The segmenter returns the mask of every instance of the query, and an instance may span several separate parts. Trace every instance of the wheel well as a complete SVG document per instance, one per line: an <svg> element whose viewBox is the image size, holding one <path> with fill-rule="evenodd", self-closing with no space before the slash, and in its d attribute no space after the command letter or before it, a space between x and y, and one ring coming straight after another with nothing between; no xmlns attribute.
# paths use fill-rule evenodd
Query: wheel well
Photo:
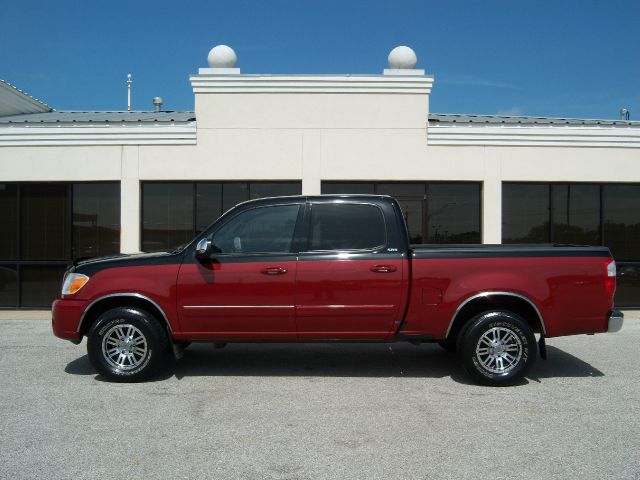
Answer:
<svg viewBox="0 0 640 480"><path fill-rule="evenodd" d="M535 333L540 333L544 332L543 321L535 306L527 300L522 297L502 294L494 295L483 295L469 301L456 313L447 336L447 340L455 340L464 326L474 317L479 314L487 311L506 310L516 314L523 318L531 327Z"/></svg>
<svg viewBox="0 0 640 480"><path fill-rule="evenodd" d="M82 319L79 332L81 336L85 336L98 317L103 313L111 309L119 307L131 307L143 310L151 315L165 328L167 335L171 338L171 329L164 313L158 306L148 299L132 295L118 295L104 298L89 306Z"/></svg>

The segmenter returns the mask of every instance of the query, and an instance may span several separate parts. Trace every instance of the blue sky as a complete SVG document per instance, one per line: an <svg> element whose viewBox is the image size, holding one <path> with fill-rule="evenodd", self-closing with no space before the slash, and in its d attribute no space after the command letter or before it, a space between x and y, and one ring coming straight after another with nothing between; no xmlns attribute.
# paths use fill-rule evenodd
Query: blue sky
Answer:
<svg viewBox="0 0 640 480"><path fill-rule="evenodd" d="M134 74L133 109L152 109L151 97L162 95L167 109L193 109L193 97L187 75L206 65L209 48L222 42L236 49L242 73L382 73L389 50L399 44L409 45L418 53L418 65L436 78L431 97L431 111L445 113L512 114L593 118L617 118L620 107L630 107L632 119L640 119L640 50L638 39L640 20L640 1L601 1L579 0L520 1L514 0L456 1L306 0L234 1L59 1L0 0L0 77L59 109L126 109L126 73Z"/></svg>

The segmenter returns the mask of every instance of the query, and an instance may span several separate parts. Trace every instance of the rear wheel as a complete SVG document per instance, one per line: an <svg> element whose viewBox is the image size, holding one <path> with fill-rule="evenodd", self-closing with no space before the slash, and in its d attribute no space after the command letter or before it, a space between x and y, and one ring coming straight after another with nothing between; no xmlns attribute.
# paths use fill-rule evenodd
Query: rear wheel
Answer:
<svg viewBox="0 0 640 480"><path fill-rule="evenodd" d="M120 307L103 312L89 331L87 345L88 355L93 366L99 373L112 380L127 382L134 382L147 379L163 365L166 355L168 341L166 333L153 316L142 310L135 308Z"/></svg>
<svg viewBox="0 0 640 480"><path fill-rule="evenodd" d="M519 316L511 312L503 311L484 312L473 318L467 328L462 332L458 342L458 355L463 367L473 378L482 383L490 385L509 385L524 377L535 361L536 355L536 345L534 333L530 326Z"/></svg>

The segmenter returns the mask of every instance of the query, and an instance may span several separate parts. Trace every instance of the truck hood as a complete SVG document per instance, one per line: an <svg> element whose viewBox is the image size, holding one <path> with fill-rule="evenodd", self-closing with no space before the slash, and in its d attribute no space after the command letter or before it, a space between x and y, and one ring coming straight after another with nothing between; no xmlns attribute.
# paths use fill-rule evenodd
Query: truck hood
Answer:
<svg viewBox="0 0 640 480"><path fill-rule="evenodd" d="M174 252L165 252L132 254L123 254L107 256L78 258L74 260L71 269L73 271L91 276L101 270L111 268L135 266L154 265L177 263L181 263L182 259L183 251L178 251Z"/></svg>

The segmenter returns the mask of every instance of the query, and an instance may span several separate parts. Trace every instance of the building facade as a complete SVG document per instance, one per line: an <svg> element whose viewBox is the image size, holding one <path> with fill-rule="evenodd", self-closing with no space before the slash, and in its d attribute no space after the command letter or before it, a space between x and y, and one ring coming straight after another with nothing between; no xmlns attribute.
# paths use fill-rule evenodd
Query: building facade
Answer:
<svg viewBox="0 0 640 480"><path fill-rule="evenodd" d="M209 56L210 66L191 76L195 111L118 112L56 111L2 81L0 95L0 307L47 307L60 286L62 272L73 257L166 250L186 242L229 207L250 198L288 194L373 193L394 195L402 205L413 243L562 243L608 245L619 264L617 302L622 307L640 307L640 122L620 121L432 114L428 108L434 78L415 68L415 59L390 55L390 68L378 75L245 75L226 57Z"/></svg>

